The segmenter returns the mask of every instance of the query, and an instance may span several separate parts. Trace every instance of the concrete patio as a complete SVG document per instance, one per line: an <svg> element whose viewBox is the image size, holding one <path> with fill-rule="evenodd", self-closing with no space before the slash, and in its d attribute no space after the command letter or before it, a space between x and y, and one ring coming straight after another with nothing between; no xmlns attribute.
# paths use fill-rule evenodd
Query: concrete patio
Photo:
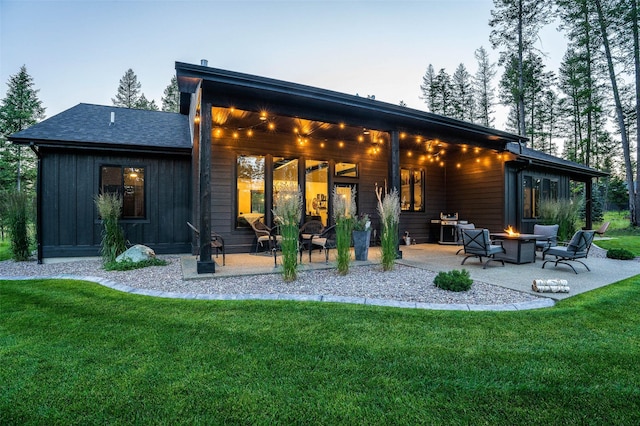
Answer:
<svg viewBox="0 0 640 426"><path fill-rule="evenodd" d="M563 299L640 274L640 263L636 260L624 261L590 256L584 261L592 271L588 271L581 265L575 262L576 274L566 264L555 267L550 262L542 269L542 260L539 253L535 263L519 264L505 263L504 267L498 262L490 262L485 270L477 258L470 259L462 266L463 254L455 254L462 247L453 245L420 244L408 246L401 246L402 258L396 263L437 272L463 268L469 271L473 280L479 281L558 300ZM196 257L187 255L182 257L182 267L184 279L222 278L235 276L280 273L281 255L276 255L276 262L278 266L274 266L274 257L268 254L231 254L226 256L226 265L222 267L222 256L216 259L216 274L196 274ZM531 288L534 279L566 279L570 289L569 293L534 293ZM309 262L308 253L304 252L300 271L319 269L335 268L335 250L330 250L329 263L326 265L324 254L316 250L312 255L312 261ZM352 266L380 264L380 247L370 247L368 261L354 261Z"/></svg>

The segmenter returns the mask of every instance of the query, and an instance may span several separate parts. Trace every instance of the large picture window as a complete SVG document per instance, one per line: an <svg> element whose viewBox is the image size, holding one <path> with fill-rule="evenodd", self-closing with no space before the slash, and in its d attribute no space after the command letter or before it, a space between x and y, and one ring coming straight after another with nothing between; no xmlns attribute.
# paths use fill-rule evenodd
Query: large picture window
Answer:
<svg viewBox="0 0 640 426"><path fill-rule="evenodd" d="M263 217L265 212L265 160L264 156L237 156L237 163L237 227L249 227L250 223Z"/></svg>
<svg viewBox="0 0 640 426"><path fill-rule="evenodd" d="M100 193L115 193L120 195L123 199L122 214L123 219L145 219L145 167L111 166L102 166L100 174Z"/></svg>
<svg viewBox="0 0 640 426"><path fill-rule="evenodd" d="M424 172L420 170L403 169L401 171L401 211L414 211L419 212L425 210L424 201Z"/></svg>
<svg viewBox="0 0 640 426"><path fill-rule="evenodd" d="M538 218L540 215L540 203L545 200L558 201L558 180L527 175L523 177L523 218L528 219Z"/></svg>

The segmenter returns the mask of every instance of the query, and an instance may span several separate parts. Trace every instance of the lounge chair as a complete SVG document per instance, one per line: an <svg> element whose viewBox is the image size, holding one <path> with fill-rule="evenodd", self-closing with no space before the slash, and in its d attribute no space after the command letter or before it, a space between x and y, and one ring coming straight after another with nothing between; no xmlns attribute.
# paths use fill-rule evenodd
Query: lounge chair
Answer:
<svg viewBox="0 0 640 426"><path fill-rule="evenodd" d="M545 225L536 224L534 227L533 234L540 235L544 235L546 239L536 241L536 249L542 252L542 259L545 260L546 252L550 247L557 246L557 238L559 226L558 224L552 225Z"/></svg>
<svg viewBox="0 0 640 426"><path fill-rule="evenodd" d="M608 228L610 224L610 222L604 222L598 229L594 231L594 232L600 236L604 236L604 235Z"/></svg>
<svg viewBox="0 0 640 426"><path fill-rule="evenodd" d="M459 245L463 245L463 238L462 231L465 229L475 229L475 225L473 223L470 223L466 224L460 224L456 225L456 244ZM456 252L456 255L463 251L464 249L463 247Z"/></svg>
<svg viewBox="0 0 640 426"><path fill-rule="evenodd" d="M563 264L568 265L576 274L578 273L574 267L569 262L574 261L582 264L589 271L590 271L589 267L583 262L577 259L587 258L594 236L595 231L578 230L573 236L567 246L560 246L550 247L546 252L547 257L551 255L556 256L556 260L546 260L541 267L544 268L547 262L555 262L554 265Z"/></svg>
<svg viewBox="0 0 640 426"><path fill-rule="evenodd" d="M462 232L465 257L460 265L463 265L470 257L478 257L482 264L482 257L487 257L488 259L483 265L483 269L486 269L487 264L491 261L500 261L504 267L504 259L496 258L495 255L505 253L502 243L498 244L492 244L490 238L489 229L463 229Z"/></svg>

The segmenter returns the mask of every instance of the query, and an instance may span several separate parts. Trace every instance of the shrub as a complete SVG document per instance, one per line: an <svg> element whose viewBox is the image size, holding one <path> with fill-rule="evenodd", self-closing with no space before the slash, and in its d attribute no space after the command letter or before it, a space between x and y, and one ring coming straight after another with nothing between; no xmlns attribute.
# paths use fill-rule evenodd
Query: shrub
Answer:
<svg viewBox="0 0 640 426"><path fill-rule="evenodd" d="M285 182L279 185L274 193L274 207L273 212L275 217L275 221L279 224L282 237L281 243L282 255L282 273L284 281L294 281L297 277L297 263L299 232L299 222L302 212L302 194L298 186L294 186L292 177Z"/></svg>
<svg viewBox="0 0 640 426"><path fill-rule="evenodd" d="M124 271L138 269L151 266L164 266L168 263L164 260L156 258L149 259L137 262L134 262L129 259L125 259L120 262L115 261L111 262L108 262L103 265L104 270L111 271Z"/></svg>
<svg viewBox="0 0 640 426"><path fill-rule="evenodd" d="M609 250L608 249L607 254L606 253L607 258L622 260L630 260L635 258L635 257L634 253L626 249L622 248L614 248Z"/></svg>
<svg viewBox="0 0 640 426"><path fill-rule="evenodd" d="M453 291L457 292L462 291L468 291L471 287L473 282L468 271L465 269L460 270L454 270L447 272L439 272L434 280L434 284L441 289Z"/></svg>
<svg viewBox="0 0 640 426"><path fill-rule="evenodd" d="M119 218L122 210L122 199L118 194L110 193L106 193L95 196L95 202L99 215L102 220L103 226L101 245L101 254L105 263L114 262L117 256L126 250L126 243L123 232L118 223Z"/></svg>
<svg viewBox="0 0 640 426"><path fill-rule="evenodd" d="M400 203L398 191L395 187L391 192L386 194L382 199L383 189L376 187L376 193L378 200L378 213L381 219L381 262L384 271L393 270L398 250L398 227L400 212Z"/></svg>
<svg viewBox="0 0 640 426"><path fill-rule="evenodd" d="M15 192L7 193L6 200L5 213L9 230L12 256L15 261L25 261L29 259L30 253L30 244L31 242L28 231L28 227L32 211L32 199L26 192Z"/></svg>
<svg viewBox="0 0 640 426"><path fill-rule="evenodd" d="M540 202L539 219L542 224L559 224L558 235L558 241L566 241L570 239L577 229L578 213L578 207L576 204L569 200L564 199L555 201L546 199Z"/></svg>

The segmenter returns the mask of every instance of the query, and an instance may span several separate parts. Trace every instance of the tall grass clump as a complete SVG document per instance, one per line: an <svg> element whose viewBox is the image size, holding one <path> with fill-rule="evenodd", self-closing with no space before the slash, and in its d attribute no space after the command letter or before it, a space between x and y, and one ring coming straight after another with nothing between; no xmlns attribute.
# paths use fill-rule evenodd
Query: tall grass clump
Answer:
<svg viewBox="0 0 640 426"><path fill-rule="evenodd" d="M297 277L297 264L299 229L299 223L302 213L302 194L298 186L290 181L278 185L274 194L274 207L273 211L276 223L279 225L282 238L281 244L282 254L282 273L284 281L294 281Z"/></svg>
<svg viewBox="0 0 640 426"><path fill-rule="evenodd" d="M400 213L400 201L397 189L395 188L390 192L383 195L383 189L376 187L376 193L378 200L378 205L377 209L381 220L381 262L384 271L393 270L397 254L398 238L398 228Z"/></svg>
<svg viewBox="0 0 640 426"><path fill-rule="evenodd" d="M542 200L539 209L539 218L542 224L559 224L558 235L558 241L566 241L570 239L577 229L578 217L579 215L578 206L570 200L563 199L561 200Z"/></svg>
<svg viewBox="0 0 640 426"><path fill-rule="evenodd" d="M351 259L350 247L351 245L351 235L354 225L354 218L357 209L355 200L356 192L355 187L351 192L351 197L348 199L337 191L337 186L333 187L333 215L336 231L337 271L342 275L346 275L349 270Z"/></svg>
<svg viewBox="0 0 640 426"><path fill-rule="evenodd" d="M10 238L10 247L13 259L17 261L25 261L29 259L30 253L30 240L28 228L32 216L33 204L32 198L28 193L16 191L7 193L5 197L5 215L8 226Z"/></svg>
<svg viewBox="0 0 640 426"><path fill-rule="evenodd" d="M102 220L103 225L101 245L101 254L105 263L115 262L117 256L126 250L126 243L123 231L118 223L122 210L122 199L119 194L113 193L98 194L95 198L95 202L99 215Z"/></svg>

